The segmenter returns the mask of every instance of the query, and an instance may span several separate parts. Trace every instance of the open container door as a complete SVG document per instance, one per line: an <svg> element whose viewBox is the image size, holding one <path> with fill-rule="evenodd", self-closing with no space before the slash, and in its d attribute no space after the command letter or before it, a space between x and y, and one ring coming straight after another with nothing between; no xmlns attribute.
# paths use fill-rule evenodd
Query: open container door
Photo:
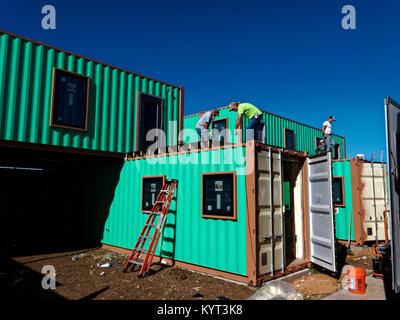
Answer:
<svg viewBox="0 0 400 320"><path fill-rule="evenodd" d="M400 229L400 212L399 208L400 190L400 186L398 166L400 162L400 133L399 129L400 119L400 105L388 97L385 100L386 135L387 139L387 159L389 167L389 203L391 220L390 218L391 245L392 263L392 273L393 289L396 293L400 292Z"/></svg>
<svg viewBox="0 0 400 320"><path fill-rule="evenodd" d="M331 152L325 154L311 157L307 159L308 167L308 205L309 215L310 237L310 254L311 262L333 272L336 272L335 241L334 215L332 181L332 167Z"/></svg>

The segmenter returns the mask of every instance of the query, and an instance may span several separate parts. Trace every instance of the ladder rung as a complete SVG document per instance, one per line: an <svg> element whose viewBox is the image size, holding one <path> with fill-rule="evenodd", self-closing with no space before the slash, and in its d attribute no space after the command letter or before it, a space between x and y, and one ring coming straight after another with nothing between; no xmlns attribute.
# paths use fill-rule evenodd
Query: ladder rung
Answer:
<svg viewBox="0 0 400 320"><path fill-rule="evenodd" d="M129 264L130 263L138 265L143 265L143 262L141 262L133 260L129 260Z"/></svg>
<svg viewBox="0 0 400 320"><path fill-rule="evenodd" d="M143 237L141 238L152 239L152 237L146 236L140 236Z"/></svg>
<svg viewBox="0 0 400 320"><path fill-rule="evenodd" d="M151 212L150 214L156 215L160 215L164 213L160 212Z"/></svg>
<svg viewBox="0 0 400 320"><path fill-rule="evenodd" d="M164 204L166 202L164 201L156 201L155 204L159 203L160 204Z"/></svg>
<svg viewBox="0 0 400 320"><path fill-rule="evenodd" d="M147 249L135 249L135 251L143 253L147 253Z"/></svg>
<svg viewBox="0 0 400 320"><path fill-rule="evenodd" d="M154 224L146 224L147 226L151 227L155 227L158 225Z"/></svg>

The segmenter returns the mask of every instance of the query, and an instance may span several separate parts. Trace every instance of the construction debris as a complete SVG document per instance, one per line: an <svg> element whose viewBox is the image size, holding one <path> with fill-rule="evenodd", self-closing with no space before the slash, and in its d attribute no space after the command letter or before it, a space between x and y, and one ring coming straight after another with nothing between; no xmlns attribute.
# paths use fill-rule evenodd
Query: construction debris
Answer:
<svg viewBox="0 0 400 320"><path fill-rule="evenodd" d="M105 258L105 260L113 260L118 258L118 255L115 253L110 253L112 254L108 254Z"/></svg>
<svg viewBox="0 0 400 320"><path fill-rule="evenodd" d="M86 253L83 253L75 255L72 257L72 260L76 261L76 260L86 257L90 256L91 255Z"/></svg>
<svg viewBox="0 0 400 320"><path fill-rule="evenodd" d="M111 267L115 265L116 265L116 263L112 263L108 262L109 263L105 263L99 266L102 268L106 268Z"/></svg>
<svg viewBox="0 0 400 320"><path fill-rule="evenodd" d="M275 280L267 283L257 290L255 294L248 298L248 300L304 300L302 293L297 293L295 288L288 283L284 281L279 280Z"/></svg>

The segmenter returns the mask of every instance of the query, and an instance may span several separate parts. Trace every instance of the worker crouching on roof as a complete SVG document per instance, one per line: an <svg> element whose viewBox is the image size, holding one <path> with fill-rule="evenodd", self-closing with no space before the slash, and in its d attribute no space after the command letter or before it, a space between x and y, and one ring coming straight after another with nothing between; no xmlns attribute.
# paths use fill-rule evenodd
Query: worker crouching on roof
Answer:
<svg viewBox="0 0 400 320"><path fill-rule="evenodd" d="M205 112L200 118L196 125L196 130L200 136L200 140L209 140L209 128L210 124L215 117L219 115L219 110L215 109L215 110Z"/></svg>
<svg viewBox="0 0 400 320"><path fill-rule="evenodd" d="M237 135L242 128L242 120L243 116L251 120L247 130L251 130L250 135L246 136L247 140L258 140L261 135L262 125L261 127L262 111L250 103L233 102L229 104L229 112L234 111L238 113L237 121L236 121L234 134Z"/></svg>
<svg viewBox="0 0 400 320"><path fill-rule="evenodd" d="M325 148L325 142L322 138L319 142L319 146L318 144L316 151L317 154L321 154L325 152L326 151Z"/></svg>

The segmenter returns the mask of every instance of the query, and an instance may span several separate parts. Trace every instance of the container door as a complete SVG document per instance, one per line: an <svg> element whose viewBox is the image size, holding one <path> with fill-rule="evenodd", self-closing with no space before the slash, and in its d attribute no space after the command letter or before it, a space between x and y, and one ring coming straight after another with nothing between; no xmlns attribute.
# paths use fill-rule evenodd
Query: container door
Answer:
<svg viewBox="0 0 400 320"><path fill-rule="evenodd" d="M386 128L387 146L387 159L389 167L389 204L391 216L390 220L392 260L392 273L393 289L396 293L400 293L400 212L400 207L399 203L400 195L400 190L399 171L398 166L400 162L400 133L399 129L400 119L400 105L394 101L387 97L385 101Z"/></svg>
<svg viewBox="0 0 400 320"><path fill-rule="evenodd" d="M331 153L329 153L308 158L308 194L310 237L310 248L311 262L323 267L331 271L336 272L335 243L334 216L333 204L332 169Z"/></svg>

